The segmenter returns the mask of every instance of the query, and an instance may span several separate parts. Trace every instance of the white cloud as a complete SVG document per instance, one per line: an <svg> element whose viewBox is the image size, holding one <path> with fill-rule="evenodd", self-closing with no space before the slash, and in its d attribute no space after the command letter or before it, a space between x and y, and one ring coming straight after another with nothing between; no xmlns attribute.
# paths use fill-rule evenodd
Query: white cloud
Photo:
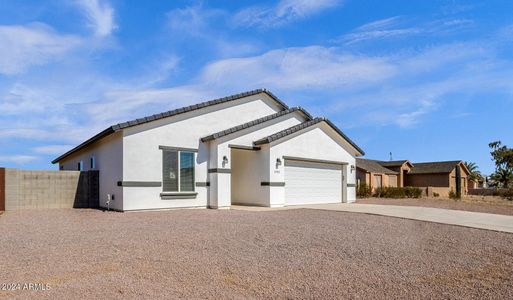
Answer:
<svg viewBox="0 0 513 300"><path fill-rule="evenodd" d="M249 83L253 86L259 86L278 87L282 89L299 89L337 87L351 87L379 81L394 75L396 70L387 60L379 57L373 57L363 56L346 53L336 48L327 48L319 46L300 48L288 48L270 51L258 56L220 60L207 65L202 72L201 81L207 84L221 86L229 84L243 86Z"/></svg>
<svg viewBox="0 0 513 300"><path fill-rule="evenodd" d="M266 6L253 6L242 10L237 13L234 18L233 21L235 25L240 26L265 28L274 27L278 27L302 19L306 18L319 13L325 10L339 5L342 2L338 0L282 0L272 7Z"/></svg>
<svg viewBox="0 0 513 300"><path fill-rule="evenodd" d="M79 5L88 21L88 26L93 29L94 32L97 37L102 37L109 36L115 28L118 28L114 19L114 10L110 4L106 1L100 2L102 0L77 0L77 4Z"/></svg>
<svg viewBox="0 0 513 300"><path fill-rule="evenodd" d="M49 145L45 146L41 146L33 148L34 153L44 154L48 154L53 155L61 154L69 150L74 147L71 145Z"/></svg>
<svg viewBox="0 0 513 300"><path fill-rule="evenodd" d="M14 163L19 165L23 165L33 161L37 159L38 158L34 156L24 155L0 155L0 164L1 162L8 163Z"/></svg>
<svg viewBox="0 0 513 300"><path fill-rule="evenodd" d="M29 67L35 65L41 65L51 61L60 60L62 56L81 43L81 39L72 35L64 35L56 33L52 28L45 24L41 23L33 23L26 25L0 26L0 73L8 75L18 74L23 72Z"/></svg>
<svg viewBox="0 0 513 300"><path fill-rule="evenodd" d="M395 120L395 122L401 127L405 128L410 127L420 122L420 118L424 115L434 110L434 105L433 101L428 100L424 100L420 102L420 106L415 110L411 112L403 113L399 114Z"/></svg>
<svg viewBox="0 0 513 300"><path fill-rule="evenodd" d="M335 42L339 42L348 45L366 41L378 40L403 37L418 35L449 34L453 32L460 31L471 27L475 23L471 20L467 19L442 19L429 22L415 22L415 25L411 25L412 21L400 16L396 16L375 21L363 25L335 40Z"/></svg>

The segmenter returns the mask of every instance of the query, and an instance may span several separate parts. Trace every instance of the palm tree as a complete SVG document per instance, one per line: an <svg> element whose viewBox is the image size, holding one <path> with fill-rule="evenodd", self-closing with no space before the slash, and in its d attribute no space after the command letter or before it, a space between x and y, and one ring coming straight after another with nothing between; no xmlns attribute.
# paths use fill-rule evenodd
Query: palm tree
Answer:
<svg viewBox="0 0 513 300"><path fill-rule="evenodd" d="M469 179L474 180L472 181L478 182L483 180L483 177L479 170L478 172L478 167L476 163L472 162L466 162L464 163L470 174L469 175Z"/></svg>
<svg viewBox="0 0 513 300"><path fill-rule="evenodd" d="M507 188L508 188L511 182L513 182L513 173L511 170L503 169L499 169L491 176L493 180L497 182L502 184L502 187Z"/></svg>

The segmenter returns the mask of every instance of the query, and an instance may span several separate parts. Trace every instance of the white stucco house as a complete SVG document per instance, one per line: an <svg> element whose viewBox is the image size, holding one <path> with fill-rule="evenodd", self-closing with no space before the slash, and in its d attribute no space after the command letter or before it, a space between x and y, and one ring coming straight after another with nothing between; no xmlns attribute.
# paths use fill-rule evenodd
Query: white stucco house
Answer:
<svg viewBox="0 0 513 300"><path fill-rule="evenodd" d="M59 164L60 170L100 170L100 206L107 207L120 211L193 207L228 208L233 204L272 207L305 204L351 202L355 201L355 158L365 153L331 122L324 118L314 118L302 108L290 108L270 92L263 88L174 110L115 125L108 128L52 161Z"/></svg>

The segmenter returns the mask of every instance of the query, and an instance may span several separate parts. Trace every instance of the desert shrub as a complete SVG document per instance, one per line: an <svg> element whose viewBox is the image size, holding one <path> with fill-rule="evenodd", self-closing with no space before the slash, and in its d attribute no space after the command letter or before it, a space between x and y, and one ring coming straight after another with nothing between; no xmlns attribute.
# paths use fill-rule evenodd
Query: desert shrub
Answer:
<svg viewBox="0 0 513 300"><path fill-rule="evenodd" d="M502 192L501 197L502 197L509 200L513 200L513 188L511 188L507 190Z"/></svg>
<svg viewBox="0 0 513 300"><path fill-rule="evenodd" d="M422 194L422 190L420 188L410 187L383 187L375 189L374 195L375 197L388 198L420 198Z"/></svg>
<svg viewBox="0 0 513 300"><path fill-rule="evenodd" d="M422 195L422 191L420 188L416 187L407 186L409 187L404 187L405 191L405 194L407 198L420 198Z"/></svg>
<svg viewBox="0 0 513 300"><path fill-rule="evenodd" d="M452 190L450 190L449 194L449 198L452 199L458 199L461 197L457 197L459 196Z"/></svg>
<svg viewBox="0 0 513 300"><path fill-rule="evenodd" d="M440 196L440 194L435 192L433 193L433 197L435 197L435 198Z"/></svg>
<svg viewBox="0 0 513 300"><path fill-rule="evenodd" d="M357 188L357 189L356 193L358 198L366 198L371 196L372 192L372 191L371 187L365 184L360 184Z"/></svg>

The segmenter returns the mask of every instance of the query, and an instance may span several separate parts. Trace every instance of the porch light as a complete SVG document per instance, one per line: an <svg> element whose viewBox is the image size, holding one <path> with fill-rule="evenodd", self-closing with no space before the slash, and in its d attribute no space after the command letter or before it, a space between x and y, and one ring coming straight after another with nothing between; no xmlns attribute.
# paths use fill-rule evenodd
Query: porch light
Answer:
<svg viewBox="0 0 513 300"><path fill-rule="evenodd" d="M222 163L224 168L228 163L229 162L227 156L223 156Z"/></svg>
<svg viewBox="0 0 513 300"><path fill-rule="evenodd" d="M277 158L276 161L276 168L277 168L282 165L282 162L280 158Z"/></svg>

